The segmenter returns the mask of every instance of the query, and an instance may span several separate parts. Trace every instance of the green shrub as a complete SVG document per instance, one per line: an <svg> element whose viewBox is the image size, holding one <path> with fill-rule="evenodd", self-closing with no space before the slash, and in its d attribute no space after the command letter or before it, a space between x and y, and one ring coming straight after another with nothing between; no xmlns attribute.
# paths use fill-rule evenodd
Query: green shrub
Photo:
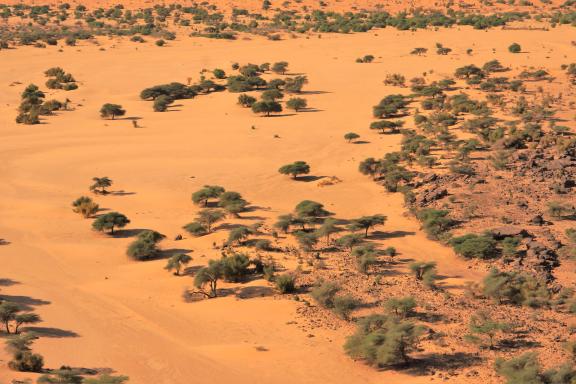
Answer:
<svg viewBox="0 0 576 384"><path fill-rule="evenodd" d="M278 290L283 294L291 293L295 292L296 288L296 279L294 275L289 273L285 273L287 274L280 275L275 278L275 284Z"/></svg>
<svg viewBox="0 0 576 384"><path fill-rule="evenodd" d="M499 255L496 246L496 241L491 236L485 235L467 234L462 236L453 238L448 242L454 249L456 253L468 259L474 258L485 259L495 258Z"/></svg>
<svg viewBox="0 0 576 384"><path fill-rule="evenodd" d="M409 321L399 319L395 317L389 317L381 315L371 315L362 319L358 322L356 330L354 334L347 338L344 348L347 354L354 359L361 359L369 364L380 368L404 364L408 362L410 353L416 350L424 328Z"/></svg>

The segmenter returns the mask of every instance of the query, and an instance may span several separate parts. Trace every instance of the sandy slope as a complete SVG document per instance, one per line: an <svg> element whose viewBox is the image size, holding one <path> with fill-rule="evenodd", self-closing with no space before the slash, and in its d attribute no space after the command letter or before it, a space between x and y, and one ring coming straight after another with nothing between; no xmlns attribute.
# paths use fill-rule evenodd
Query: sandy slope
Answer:
<svg viewBox="0 0 576 384"><path fill-rule="evenodd" d="M548 32L455 30L413 33L390 30L364 34L280 41L244 40L233 42L188 39L172 42L166 49L120 41L103 42L106 52L90 44L60 51L25 48L0 52L3 70L0 74L0 171L4 178L0 188L0 236L11 243L0 248L4 276L19 283L1 289L4 296L34 307L45 321L39 325L46 336L35 345L51 368L63 364L92 367L111 367L130 376L134 383L155 384L159 383L182 384L208 379L214 382L258 383L329 383L406 382L404 375L372 370L345 357L340 346L347 331L314 331L315 338L289 322L295 320L296 303L270 296L242 300L230 297L190 304L181 301L183 288L191 285L190 277L177 278L162 270L164 262L132 263L123 254L129 237L112 238L91 232L90 223L71 212L69 202L86 192L92 176L107 176L116 181L113 190L127 193L96 198L103 207L125 213L132 221L130 229L153 228L173 238L196 213L189 194L204 184L219 184L241 193L259 209L245 216L244 224L288 212L302 199L320 200L339 217L347 218L382 212L390 218L384 230L397 233L383 244L395 246L405 258L436 260L447 285L461 285L464 280L480 278L446 248L424 238L415 221L404 216L400 195L391 195L356 171L359 160L369 156L379 156L398 147L399 136L381 136L369 131L371 106L388 93L398 91L381 84L386 73L401 72L409 78L426 71L449 75L456 66L499 58L505 65L543 65L558 68L569 45L569 28ZM305 97L317 111L263 119L235 105L237 94L219 93L179 102L172 112L152 113L151 103L138 100L138 92L146 86L198 77L200 69L220 67L228 71L232 62L269 62L289 60L293 72L305 73L310 80ZM20 92L27 83L44 84L43 70L59 64L81 81L80 89L71 93L49 92L57 98L70 97L78 109L48 118L42 126L18 126L13 122ZM344 183L319 189L314 182L294 182L277 174L278 166L296 160L308 160L315 176L338 176ZM227 236L224 230L205 238L163 242L163 248L192 250L195 265L217 256L210 244ZM104 102L121 103L128 111L128 116L141 117L139 130L126 120L102 121L96 112ZM437 41L455 49L454 56L419 58L406 55L415 46L433 47ZM360 133L367 144L346 144L341 136L350 130ZM530 53L511 56L505 48L516 40ZM370 53L378 57L373 65L354 64L355 58ZM15 377L14 373L2 369L0 379ZM477 55L468 58L464 52L472 45ZM255 281L252 286L267 287L263 281ZM427 379L410 377L410 383ZM22 85L8 86L18 80Z"/></svg>

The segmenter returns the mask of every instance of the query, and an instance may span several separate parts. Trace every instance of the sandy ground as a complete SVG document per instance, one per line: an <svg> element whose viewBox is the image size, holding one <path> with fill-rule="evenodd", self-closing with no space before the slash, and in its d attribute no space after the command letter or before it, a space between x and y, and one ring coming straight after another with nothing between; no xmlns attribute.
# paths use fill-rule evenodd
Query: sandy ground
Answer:
<svg viewBox="0 0 576 384"><path fill-rule="evenodd" d="M225 230L200 239L187 237L179 242L170 241L197 212L189 195L204 184L218 184L241 193L258 208L241 221L248 224L289 212L303 198L322 202L342 219L378 213L389 216L384 230L396 234L382 244L395 246L403 257L437 261L446 285L461 286L464 281L481 279L448 249L425 238L416 221L405 216L400 196L389 194L356 170L360 159L396 150L401 136L382 136L370 131L371 106L396 89L382 85L386 73L401 72L408 78L433 70L436 75L450 75L457 66L499 58L505 66L538 65L556 68L567 60L572 30L568 27L547 32L455 29L436 32L399 32L391 29L356 35L337 35L274 42L263 40L214 41L199 39L176 40L164 48L121 41L103 41L104 51L89 43L59 52L55 48L37 49L27 47L0 52L2 67L0 74L0 172L4 177L0 187L0 236L10 243L0 247L4 281L3 296L34 308L43 318L38 331L45 335L34 348L45 356L48 368L60 366L110 367L131 377L131 382L149 384L182 384L199 381L250 383L417 383L429 380L391 372L378 372L347 358L341 350L346 331L315 331L311 338L293 322L297 303L272 296L242 300L232 297L185 304L180 295L192 282L190 277L175 277L163 270L164 260L135 264L123 254L131 239L124 235L115 238L91 232L90 222L71 212L70 201L86 193L93 175L113 178L115 194L96 198L102 207L124 213L133 221L127 229L155 229L169 236L162 248L191 250L195 265L205 264L208 258L220 256L210 246L226 236ZM305 73L310 81L305 95L314 111L263 119L236 105L237 95L224 92L178 102L169 113L153 113L151 103L139 100L139 90L152 85L198 77L200 69L221 67L229 72L231 62L272 62L287 59L293 73ZM14 123L20 93L27 83L44 84L43 70L60 65L80 80L80 89L72 92L52 91L48 95L61 99L69 97L78 109L46 118L43 125L21 126ZM338 176L343 183L321 189L313 182L295 182L276 173L279 166L297 160L308 161L315 176ZM107 102L123 104L129 117L139 117L142 128L133 128L130 120L105 121L98 117L99 106ZM455 50L451 56L412 57L407 53L417 45L432 49L437 41ZM360 133L366 144L347 144L341 136L350 131ZM511 42L519 42L527 53L512 56L506 49ZM355 64L355 58L373 53L377 58L374 64ZM7 380L17 375L2 368L0 380ZM464 52L471 46L476 54L470 58ZM254 281L251 286L264 287L266 282Z"/></svg>

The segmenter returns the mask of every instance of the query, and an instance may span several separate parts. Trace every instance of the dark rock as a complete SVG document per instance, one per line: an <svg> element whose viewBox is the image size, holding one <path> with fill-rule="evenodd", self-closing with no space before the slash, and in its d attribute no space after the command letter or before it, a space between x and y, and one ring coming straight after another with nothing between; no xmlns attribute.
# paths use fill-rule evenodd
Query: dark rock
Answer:
<svg viewBox="0 0 576 384"><path fill-rule="evenodd" d="M538 225L540 226L545 224L545 222L542 216L540 215L536 215L529 221L531 224Z"/></svg>
<svg viewBox="0 0 576 384"><path fill-rule="evenodd" d="M502 227L495 228L490 231L494 238L498 240L501 240L507 237L521 237L523 238L528 237L533 237L529 232L522 228L513 226L504 226Z"/></svg>

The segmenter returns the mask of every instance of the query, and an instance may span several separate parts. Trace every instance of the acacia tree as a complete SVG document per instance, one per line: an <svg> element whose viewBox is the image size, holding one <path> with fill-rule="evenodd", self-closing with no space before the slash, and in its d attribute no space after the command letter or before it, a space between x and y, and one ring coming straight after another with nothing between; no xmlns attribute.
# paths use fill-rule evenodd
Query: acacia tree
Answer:
<svg viewBox="0 0 576 384"><path fill-rule="evenodd" d="M196 204L202 204L206 207L210 199L216 199L226 191L223 187L215 185L205 185L203 188L197 191L192 194L192 201Z"/></svg>
<svg viewBox="0 0 576 384"><path fill-rule="evenodd" d="M349 143L361 137L357 134L353 132L349 132L344 135L344 139Z"/></svg>
<svg viewBox="0 0 576 384"><path fill-rule="evenodd" d="M126 216L120 213L116 212L110 212L100 216L93 222L92 226L94 230L102 232L110 231L110 234L114 234L114 228L122 228L126 226L130 221Z"/></svg>
<svg viewBox="0 0 576 384"><path fill-rule="evenodd" d="M378 225L383 225L386 221L387 217L383 215L378 214L376 215L368 216L364 216L360 218L353 220L350 226L351 230L361 229L365 229L365 238L369 237L368 236L368 231L372 228Z"/></svg>
<svg viewBox="0 0 576 384"><path fill-rule="evenodd" d="M102 118L110 118L114 120L116 116L121 116L125 115L126 111L123 109L121 105L115 104L107 103L102 106L100 110L100 114Z"/></svg>
<svg viewBox="0 0 576 384"><path fill-rule="evenodd" d="M38 354L34 354L31 349L31 345L37 337L32 333L25 333L12 336L6 340L6 348L12 355L12 360L8 362L8 367L11 369L22 372L41 372L43 367L44 362L42 356Z"/></svg>
<svg viewBox="0 0 576 384"><path fill-rule="evenodd" d="M286 107L293 110L297 112L307 107L307 100L303 98L290 98L286 103Z"/></svg>
<svg viewBox="0 0 576 384"><path fill-rule="evenodd" d="M263 100L257 102L253 104L251 108L254 113L262 113L266 115L268 117L273 113L278 113L282 112L282 108L281 104L275 101L269 101Z"/></svg>
<svg viewBox="0 0 576 384"><path fill-rule="evenodd" d="M285 81L284 90L289 93L301 93L302 91L303 86L308 83L308 80L306 76L297 76L293 78L287 78Z"/></svg>
<svg viewBox="0 0 576 384"><path fill-rule="evenodd" d="M0 304L0 320L4 325L6 333L9 334L11 333L11 328L13 328L14 334L18 334L20 327L24 324L29 324L36 323L40 322L40 317L36 314L31 312L21 313L22 308L16 304L11 302L6 301Z"/></svg>
<svg viewBox="0 0 576 384"><path fill-rule="evenodd" d="M272 102L282 99L284 96L282 92L277 89L268 89L262 93L261 98L263 101Z"/></svg>
<svg viewBox="0 0 576 384"><path fill-rule="evenodd" d="M238 104L246 108L250 108L257 100L256 98L246 94L240 94L238 97Z"/></svg>
<svg viewBox="0 0 576 384"><path fill-rule="evenodd" d="M146 230L138 233L136 240L129 245L126 252L129 257L136 260L140 261L149 260L157 257L160 251L157 245L165 236L160 233L156 231L150 230Z"/></svg>
<svg viewBox="0 0 576 384"><path fill-rule="evenodd" d="M362 236L358 234L347 234L345 235L340 237L336 240L336 244L341 247L345 247L349 249L351 253L353 248L353 247L361 243L362 243Z"/></svg>
<svg viewBox="0 0 576 384"><path fill-rule="evenodd" d="M279 168L278 172L284 175L291 175L293 179L297 179L298 175L306 174L310 173L310 166L306 162L302 161L296 161L296 162L289 164L283 166Z"/></svg>
<svg viewBox="0 0 576 384"><path fill-rule="evenodd" d="M107 194L106 188L110 187L113 183L113 182L110 178L106 177L94 177L91 179L95 182L88 188L94 193L99 194Z"/></svg>
<svg viewBox="0 0 576 384"><path fill-rule="evenodd" d="M233 228L229 233L228 240L228 244L239 243L237 244L242 244L244 240L254 233L254 231L252 228L245 226L238 226L240 227Z"/></svg>
<svg viewBox="0 0 576 384"><path fill-rule="evenodd" d="M416 350L421 336L424 330L423 326L419 326L410 321L398 319L397 317L373 314L361 319L358 323L355 333L347 339L344 347L347 354L353 358L362 359L369 364L379 367L393 366L408 363L410 352Z"/></svg>
<svg viewBox="0 0 576 384"><path fill-rule="evenodd" d="M273 226L278 229L284 232L284 233L288 233L292 224L294 224L294 218L292 214L287 214L285 215L280 215L277 220L274 224Z"/></svg>
<svg viewBox="0 0 576 384"><path fill-rule="evenodd" d="M192 257L186 254L182 253L177 253L169 258L166 267L165 265L165 269L169 271L173 271L174 269L174 275L179 276L181 268L189 263L192 259Z"/></svg>
<svg viewBox="0 0 576 384"><path fill-rule="evenodd" d="M213 298L217 296L217 286L218 280L222 278L224 274L224 266L221 260L210 260L207 266L202 268L195 274L194 281L194 285L197 289L201 289L198 293L204 294L207 298ZM206 285L210 286L209 287L209 291L207 293L205 289Z"/></svg>
<svg viewBox="0 0 576 384"><path fill-rule="evenodd" d="M228 213L235 217L239 217L239 213L244 211L248 205L248 202L244 199L242 197L240 193L232 191L227 191L220 194L219 199L218 206L224 209Z"/></svg>
<svg viewBox="0 0 576 384"><path fill-rule="evenodd" d="M196 221L204 226L207 233L210 233L212 230L212 225L218 222L223 220L226 214L222 210L214 209L206 209L201 211L200 212Z"/></svg>
<svg viewBox="0 0 576 384"><path fill-rule="evenodd" d="M300 246L305 252L309 252L313 251L314 247L318 242L318 235L314 232L296 231L292 233L296 238L297 241Z"/></svg>
<svg viewBox="0 0 576 384"><path fill-rule="evenodd" d="M84 218L88 218L95 214L99 209L99 205L93 201L90 197L82 196L75 200L72 204L74 212L81 214Z"/></svg>
<svg viewBox="0 0 576 384"><path fill-rule="evenodd" d="M330 236L334 233L338 232L340 230L336 225L336 220L332 218L326 218L322 224L316 231L317 235L320 236L324 236L326 240L326 241L327 246L330 242Z"/></svg>
<svg viewBox="0 0 576 384"><path fill-rule="evenodd" d="M481 346L484 342L483 338L484 336L488 338L489 349L493 349L497 335L508 332L511 328L510 324L496 321L485 311L479 311L470 318L469 327L470 334L466 335L465 338L468 341Z"/></svg>
<svg viewBox="0 0 576 384"><path fill-rule="evenodd" d="M286 73L289 63L285 61L279 61L281 62L277 62L272 65L271 70L275 73L284 75Z"/></svg>

